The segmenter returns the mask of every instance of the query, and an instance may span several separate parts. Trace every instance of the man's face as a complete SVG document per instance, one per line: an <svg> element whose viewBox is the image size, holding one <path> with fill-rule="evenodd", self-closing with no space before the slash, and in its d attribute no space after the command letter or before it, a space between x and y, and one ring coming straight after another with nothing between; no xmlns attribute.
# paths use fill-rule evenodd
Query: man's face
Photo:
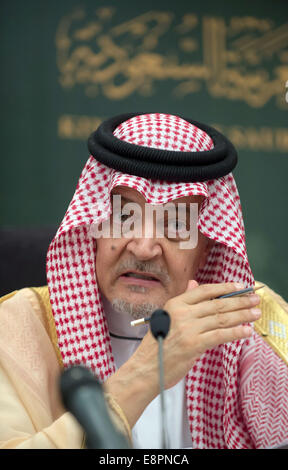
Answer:
<svg viewBox="0 0 288 470"><path fill-rule="evenodd" d="M156 218L152 219L152 230L150 238L144 237L147 220L143 217L141 221L143 236L139 237L97 238L96 271L97 279L100 290L116 309L131 313L132 318L137 318L151 314L155 309L163 307L167 300L183 293L186 289L189 280L194 279L198 268L204 265L209 250L208 239L198 232L198 241L195 248L185 249L180 248L180 240L177 236L177 228L183 226L183 220L173 224L175 237L168 237L167 224L170 223L167 217L164 221L164 236L157 236L156 227ZM116 187L112 194L121 196L122 206L128 202L136 203L144 215L145 212L145 198L135 190L125 187ZM182 209L184 202L189 209L191 203L198 203L199 207L203 198L199 196L180 197L175 203L182 203ZM121 218L121 214L111 214L111 222L114 215Z"/></svg>

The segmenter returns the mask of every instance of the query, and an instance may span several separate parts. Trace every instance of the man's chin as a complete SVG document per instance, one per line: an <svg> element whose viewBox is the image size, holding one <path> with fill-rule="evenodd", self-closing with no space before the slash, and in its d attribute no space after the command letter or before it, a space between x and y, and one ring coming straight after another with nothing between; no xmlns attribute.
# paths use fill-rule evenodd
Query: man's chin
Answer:
<svg viewBox="0 0 288 470"><path fill-rule="evenodd" d="M159 301L155 302L150 297L147 301L147 297L140 293L139 295L135 296L126 296L114 297L111 301L112 306L117 313L125 314L129 314L134 320L144 317L151 316L154 311L162 306Z"/></svg>

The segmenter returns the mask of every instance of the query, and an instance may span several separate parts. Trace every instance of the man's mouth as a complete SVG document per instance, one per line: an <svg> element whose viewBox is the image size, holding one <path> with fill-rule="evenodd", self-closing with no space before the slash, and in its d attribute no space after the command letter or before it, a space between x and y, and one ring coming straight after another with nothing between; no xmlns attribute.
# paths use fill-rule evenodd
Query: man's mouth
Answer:
<svg viewBox="0 0 288 470"><path fill-rule="evenodd" d="M120 279L124 282L127 283L140 285L147 286L152 286L158 284L159 286L160 282L160 281L158 277L157 277L151 273L145 273L133 271L129 271L121 274L119 278Z"/></svg>

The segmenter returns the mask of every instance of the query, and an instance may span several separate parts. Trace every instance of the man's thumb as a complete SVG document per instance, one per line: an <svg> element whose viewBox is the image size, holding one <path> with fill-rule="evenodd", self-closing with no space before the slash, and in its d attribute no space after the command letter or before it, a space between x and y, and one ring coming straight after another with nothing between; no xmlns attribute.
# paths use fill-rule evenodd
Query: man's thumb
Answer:
<svg viewBox="0 0 288 470"><path fill-rule="evenodd" d="M199 286L198 282L195 280L189 280L188 282L187 289L185 290L189 290L194 289L194 288Z"/></svg>

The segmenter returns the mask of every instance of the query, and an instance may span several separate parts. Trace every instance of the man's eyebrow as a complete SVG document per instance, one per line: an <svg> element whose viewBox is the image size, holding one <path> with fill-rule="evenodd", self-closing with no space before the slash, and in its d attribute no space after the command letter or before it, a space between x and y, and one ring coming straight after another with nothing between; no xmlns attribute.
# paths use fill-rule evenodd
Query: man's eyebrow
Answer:
<svg viewBox="0 0 288 470"><path fill-rule="evenodd" d="M116 196L120 196L121 198L121 202L128 203L133 202L131 203L136 203L139 201L135 201L132 199L130 199L123 195L118 193L115 193L111 194L111 200L114 195ZM181 204L186 204L186 212L188 212L190 208L190 204L192 203L187 203L181 202ZM176 206L177 207L179 203L175 202ZM171 202L173 203L175 201L170 201L168 204Z"/></svg>
<svg viewBox="0 0 288 470"><path fill-rule="evenodd" d="M121 203L122 201L126 203L127 202L136 202L126 197L121 195Z"/></svg>
<svg viewBox="0 0 288 470"><path fill-rule="evenodd" d="M111 198L112 200L113 196L120 196L121 198L121 204L123 200L124 203L135 202L137 201L134 201L122 195L117 193L113 193L112 195L111 193Z"/></svg>

